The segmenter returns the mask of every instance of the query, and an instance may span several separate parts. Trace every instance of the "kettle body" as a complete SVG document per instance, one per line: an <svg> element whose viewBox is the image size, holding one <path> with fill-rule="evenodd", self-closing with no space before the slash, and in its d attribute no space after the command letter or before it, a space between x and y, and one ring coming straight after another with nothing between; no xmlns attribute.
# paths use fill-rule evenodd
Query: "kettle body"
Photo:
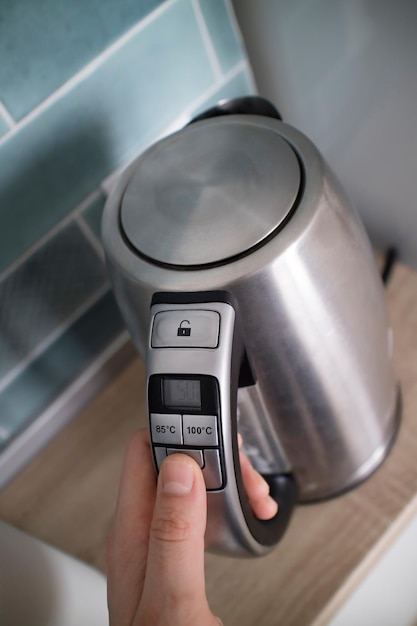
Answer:
<svg viewBox="0 0 417 626"><path fill-rule="evenodd" d="M238 426L253 464L262 474L290 473L295 477L300 502L316 501L339 494L365 479L382 462L396 434L399 416L399 394L392 361L392 335L388 321L382 283L366 233L342 187L312 142L297 130L279 120L257 115L232 115L201 120L152 146L127 170L109 198L103 218L103 241L114 293L138 351L145 356L149 341L149 314L153 294L161 292L188 293L221 291L231 294L239 311L248 381L238 390Z"/></svg>

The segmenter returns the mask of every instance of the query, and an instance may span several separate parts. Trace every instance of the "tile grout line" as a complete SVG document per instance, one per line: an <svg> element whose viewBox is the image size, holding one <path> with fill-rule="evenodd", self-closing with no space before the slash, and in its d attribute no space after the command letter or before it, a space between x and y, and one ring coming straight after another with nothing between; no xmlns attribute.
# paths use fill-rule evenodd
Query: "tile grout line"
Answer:
<svg viewBox="0 0 417 626"><path fill-rule="evenodd" d="M68 80L14 125L5 135L0 138L0 146L34 119L71 90L75 86L89 76L109 58L118 51L138 34L178 1L179 0L170 0L164 2L153 11L138 22L133 27L127 31L112 44L106 48L98 55L84 66Z"/></svg>
<svg viewBox="0 0 417 626"><path fill-rule="evenodd" d="M44 245L71 222L75 216L81 212L86 208L101 195L102 191L98 188L85 197L85 198L60 220L39 239L24 252L2 272L0 272L0 283L4 281L10 274L14 272L26 261Z"/></svg>
<svg viewBox="0 0 417 626"><path fill-rule="evenodd" d="M18 363L4 376L0 380L0 393L18 377L26 368L32 364L34 360L49 348L57 339L63 335L65 331L95 304L110 288L108 281L99 288L56 328L50 333Z"/></svg>
<svg viewBox="0 0 417 626"><path fill-rule="evenodd" d="M199 105L203 103L222 87L235 78L243 69L248 68L248 64L245 59L240 61L226 74L222 76L221 80L217 81L209 88L202 94L195 99L184 111L184 113L189 113L191 117L191 115L194 109L198 108Z"/></svg>
<svg viewBox="0 0 417 626"><path fill-rule="evenodd" d="M79 212L74 218L74 220L91 246L94 250L94 251L103 263L105 259L104 255L104 251L102 246L99 240L83 216Z"/></svg>
<svg viewBox="0 0 417 626"><path fill-rule="evenodd" d="M199 0L192 0L192 5L194 13L200 33L216 82L222 78L222 71L206 22L200 5Z"/></svg>
<svg viewBox="0 0 417 626"><path fill-rule="evenodd" d="M232 5L232 0L225 0L226 10L227 11L232 28L241 46L243 51L245 52L245 56L247 57L245 44L244 40L239 24L237 17Z"/></svg>
<svg viewBox="0 0 417 626"><path fill-rule="evenodd" d="M15 127L17 123L7 109L2 101L0 99L0 114L4 119L10 130L14 128ZM8 132L5 134L8 134L9 130Z"/></svg>
<svg viewBox="0 0 417 626"><path fill-rule="evenodd" d="M242 32L235 12L232 5L232 0L226 0L226 6L229 18L232 25L233 30L240 44L246 58L246 62L247 70L252 88L255 93L258 93L258 88L255 79L252 67L251 66Z"/></svg>

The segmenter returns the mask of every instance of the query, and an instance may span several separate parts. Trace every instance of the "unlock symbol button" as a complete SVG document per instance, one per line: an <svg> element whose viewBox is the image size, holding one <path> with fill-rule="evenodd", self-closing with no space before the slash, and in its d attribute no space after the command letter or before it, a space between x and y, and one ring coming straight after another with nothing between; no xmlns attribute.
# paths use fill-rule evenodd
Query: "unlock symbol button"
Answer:
<svg viewBox="0 0 417 626"><path fill-rule="evenodd" d="M216 348L219 342L220 322L220 314L216 311L202 309L184 308L176 310L160 310L155 313L153 320L151 334L151 348L180 348L184 349L197 348Z"/></svg>
<svg viewBox="0 0 417 626"><path fill-rule="evenodd" d="M220 323L220 317L219 312L202 309L183 308L157 311L153 319L151 335L151 348L183 348L188 350L190 348L215 348L219 345Z"/></svg>
<svg viewBox="0 0 417 626"><path fill-rule="evenodd" d="M189 320L182 320L177 330L177 336L182 337L187 337L191 335L191 328ZM188 326L183 326L184 324L188 324Z"/></svg>

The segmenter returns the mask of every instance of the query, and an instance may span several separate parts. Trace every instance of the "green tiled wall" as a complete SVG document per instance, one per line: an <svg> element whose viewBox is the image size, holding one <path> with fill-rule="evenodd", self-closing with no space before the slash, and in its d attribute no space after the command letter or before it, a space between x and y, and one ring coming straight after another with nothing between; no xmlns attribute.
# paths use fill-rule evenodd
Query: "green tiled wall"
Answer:
<svg viewBox="0 0 417 626"><path fill-rule="evenodd" d="M43 411L93 361L122 333L123 325L109 287L100 241L100 220L109 183L106 179L172 126L223 99L255 92L254 86L228 0L47 0L37 2L4 0L0 7L0 314L0 449L5 446Z"/></svg>

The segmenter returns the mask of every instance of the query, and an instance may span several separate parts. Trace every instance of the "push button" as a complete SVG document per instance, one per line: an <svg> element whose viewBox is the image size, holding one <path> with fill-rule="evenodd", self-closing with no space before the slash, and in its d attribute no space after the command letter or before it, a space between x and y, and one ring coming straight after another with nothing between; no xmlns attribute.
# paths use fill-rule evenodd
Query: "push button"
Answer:
<svg viewBox="0 0 417 626"><path fill-rule="evenodd" d="M204 466L204 460L203 451L199 450L183 449L169 448L167 451L167 455L170 455L176 453L180 453L185 454L189 456L195 460L200 467L201 468L205 467Z"/></svg>
<svg viewBox="0 0 417 626"><path fill-rule="evenodd" d="M158 414L154 413L150 415L151 427L152 442L156 443L172 445L182 445L181 419L181 415L173 414Z"/></svg>
<svg viewBox="0 0 417 626"><path fill-rule="evenodd" d="M216 416L206 415L183 415L183 436L185 445L200 446L218 446L217 422Z"/></svg>
<svg viewBox="0 0 417 626"><path fill-rule="evenodd" d="M172 347L187 348L216 348L218 344L219 331L220 325L220 315L215 311L195 309L184 309L180 310L163 311L156 314L154 318L152 330L151 343L152 348L168 348Z"/></svg>
<svg viewBox="0 0 417 626"><path fill-rule="evenodd" d="M220 489L223 483L220 459L219 451L214 449L209 449L204 451L205 463L203 470L203 475L205 482L207 490L213 490Z"/></svg>
<svg viewBox="0 0 417 626"><path fill-rule="evenodd" d="M164 447L154 446L153 450L154 448L155 459L158 470L160 469L161 465L167 454L167 449Z"/></svg>

